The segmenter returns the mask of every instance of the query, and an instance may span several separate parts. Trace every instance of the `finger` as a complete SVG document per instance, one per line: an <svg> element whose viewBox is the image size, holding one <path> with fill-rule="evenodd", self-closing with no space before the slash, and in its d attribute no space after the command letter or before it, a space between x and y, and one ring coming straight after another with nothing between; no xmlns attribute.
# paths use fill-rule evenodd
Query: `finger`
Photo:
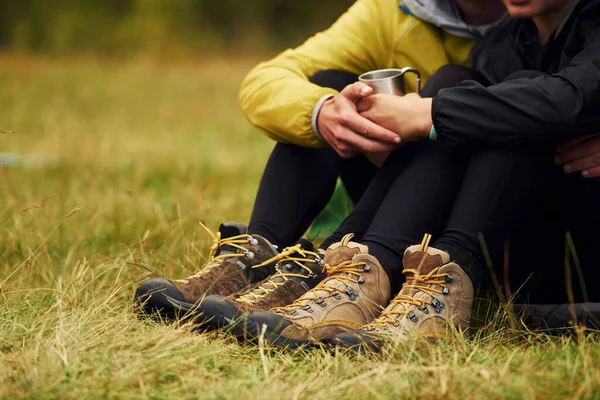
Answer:
<svg viewBox="0 0 600 400"><path fill-rule="evenodd" d="M342 158L346 159L351 158L361 153L351 146L343 142L339 142L334 146L334 149L338 155Z"/></svg>
<svg viewBox="0 0 600 400"><path fill-rule="evenodd" d="M371 139L363 136L347 128L342 128L342 131L338 137L339 141L363 153L370 152L387 152L395 149L399 146L396 144L387 143Z"/></svg>
<svg viewBox="0 0 600 400"><path fill-rule="evenodd" d="M555 160L556 163L561 163L570 162L574 160L579 159L593 155L600 152L600 137L595 137L585 141L577 144L567 149L556 155Z"/></svg>
<svg viewBox="0 0 600 400"><path fill-rule="evenodd" d="M355 103L364 97L371 95L373 92L372 88L360 82L356 82L352 84L345 87L340 94Z"/></svg>
<svg viewBox="0 0 600 400"><path fill-rule="evenodd" d="M597 134L595 135L589 135L581 137L576 138L566 143L559 146L558 147L556 152L561 153L575 146L590 139L598 136Z"/></svg>
<svg viewBox="0 0 600 400"><path fill-rule="evenodd" d="M600 152L600 137L594 137L587 140L576 144L566 148L557 154L554 160L557 164L561 164L565 162L574 160L592 155L592 154Z"/></svg>
<svg viewBox="0 0 600 400"><path fill-rule="evenodd" d="M586 169L582 171L582 176L586 178L595 178L600 177L600 166L599 166L591 168L587 169Z"/></svg>
<svg viewBox="0 0 600 400"><path fill-rule="evenodd" d="M566 173L570 173L580 171L600 166L600 152L588 156L580 158L568 162L563 165L563 169Z"/></svg>
<svg viewBox="0 0 600 400"><path fill-rule="evenodd" d="M342 118L339 122L340 124L358 134L370 139L383 142L397 144L401 143L402 139L398 134L373 122L357 113L349 113L346 115L342 114Z"/></svg>

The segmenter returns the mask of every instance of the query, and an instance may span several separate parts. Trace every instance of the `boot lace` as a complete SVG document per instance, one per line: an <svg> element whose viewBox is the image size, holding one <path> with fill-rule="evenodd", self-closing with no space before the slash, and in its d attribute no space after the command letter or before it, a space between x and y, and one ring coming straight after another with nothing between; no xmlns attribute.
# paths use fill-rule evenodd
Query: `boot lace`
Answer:
<svg viewBox="0 0 600 400"><path fill-rule="evenodd" d="M361 273L365 271L363 267L368 264L364 262L353 263L349 260L341 263L335 266L324 264L323 271L327 276L323 282L319 284L314 288L308 291L293 303L287 306L273 308L272 311L279 312L292 313L298 309L307 307L312 302L319 302L331 297L338 297L340 293L345 293L352 297L357 294L350 285L360 283ZM334 282L339 282L344 283L345 287L334 286Z"/></svg>
<svg viewBox="0 0 600 400"><path fill-rule="evenodd" d="M245 257L249 252L244 245L253 244L254 238L247 234L233 236L222 239L221 236L221 232L214 233L200 221L198 222L212 238L213 242L210 248L208 260L204 267L202 268L194 274L180 281L184 281L199 277L205 274L216 266L220 265L226 259L230 257ZM215 255L222 246L229 246L241 251L241 253L228 253L217 255Z"/></svg>
<svg viewBox="0 0 600 400"><path fill-rule="evenodd" d="M235 301L248 304L253 304L275 290L279 287L284 285L286 281L293 277L297 277L305 279L313 278L315 275L312 270L304 264L308 262L314 262L320 264L324 262L318 253L302 249L300 244L284 249L281 253L270 259L251 268L257 268L277 261L275 268L276 271L269 279L259 286L235 299ZM294 263L307 272L307 274L284 272L279 265L284 265L291 262ZM310 256L314 259L309 259Z"/></svg>
<svg viewBox="0 0 600 400"><path fill-rule="evenodd" d="M420 275L417 269L407 269L402 272L408 277L400 293L392 300L387 308L383 311L379 317L361 329L370 330L377 328L383 328L387 325L392 324L397 324L401 317L410 313L409 306L414 305L420 308L429 305L433 306L432 299L437 294L444 294L443 289L447 281L446 278L450 275L446 273L438 274L440 267L434 269L426 275ZM414 297L417 292L422 292L430 296L430 300ZM408 295L402 293L412 288L412 294Z"/></svg>

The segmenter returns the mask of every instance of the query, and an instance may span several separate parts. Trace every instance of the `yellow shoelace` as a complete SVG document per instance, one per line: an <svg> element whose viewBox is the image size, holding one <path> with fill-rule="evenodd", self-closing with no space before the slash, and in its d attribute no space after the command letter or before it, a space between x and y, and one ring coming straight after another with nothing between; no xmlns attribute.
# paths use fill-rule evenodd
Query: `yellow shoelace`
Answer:
<svg viewBox="0 0 600 400"><path fill-rule="evenodd" d="M378 318L363 328L368 330L377 327L383 327L386 325L395 323L401 317L409 313L408 307L414 305L421 308L427 305L433 305L431 300L429 300L413 297L418 292L423 292L433 298L436 294L443 294L443 290L433 287L435 285L445 287L447 273L438 274L440 267L434 269L429 273L425 275L420 275L416 269L407 269L402 272L407 276L407 280L399 294L391 301L389 305ZM411 295L401 294L412 289L413 291Z"/></svg>
<svg viewBox="0 0 600 400"><path fill-rule="evenodd" d="M194 278L196 278L206 273L211 269L220 264L227 258L232 257L242 257L246 255L248 251L243 245L248 245L253 239L249 234L238 235L222 239L221 236L221 232L214 233L199 220L199 223L213 239L213 242L210 248L208 260L204 267L194 274L184 279L177 281L185 281ZM230 246L242 251L242 253L228 253L215 256L218 250L224 246Z"/></svg>
<svg viewBox="0 0 600 400"><path fill-rule="evenodd" d="M301 248L300 244L297 245L284 249L280 254L258 265L251 267L256 268L275 262L279 264L275 267L276 272L265 282L251 291L235 299L236 301L248 304L253 304L258 300L263 298L268 294L277 289L277 287L284 285L287 280L292 277L298 277L307 279L313 276L312 270L304 265L308 262L320 263L322 259L318 253L305 250ZM282 271L279 265L284 265L291 261L309 273L306 275L295 273L289 273ZM314 261L309 261L308 257L314 257ZM282 278L283 280L277 282L277 278ZM299 254L302 257L292 257Z"/></svg>
<svg viewBox="0 0 600 400"><path fill-rule="evenodd" d="M349 285L354 283L358 284L366 262L353 263L349 260L341 263L335 266L325 265L323 269L327 276L324 281L311 290L307 292L293 303L287 306L274 308L272 310L278 312L285 312L289 313L299 308L304 308L311 302L319 300L324 300L334 296L338 293L345 293L352 296L354 293ZM334 285L334 282L341 282L346 285L346 288Z"/></svg>

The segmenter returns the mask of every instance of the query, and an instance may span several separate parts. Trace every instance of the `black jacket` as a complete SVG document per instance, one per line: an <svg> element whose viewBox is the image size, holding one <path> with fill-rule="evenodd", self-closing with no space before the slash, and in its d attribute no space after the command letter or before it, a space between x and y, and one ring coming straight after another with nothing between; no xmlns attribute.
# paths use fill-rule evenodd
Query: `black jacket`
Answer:
<svg viewBox="0 0 600 400"><path fill-rule="evenodd" d="M600 132L600 0L580 0L566 20L546 45L540 46L532 40L535 30L531 20L515 20L506 26L482 39L472 53L472 66L486 77L493 85L489 87L470 81L453 88L442 90L433 101L432 116L439 140L455 145L488 145L541 142L549 144L564 142L576 136ZM536 70L545 74L533 79L519 79L502 82L509 74L522 70Z"/></svg>

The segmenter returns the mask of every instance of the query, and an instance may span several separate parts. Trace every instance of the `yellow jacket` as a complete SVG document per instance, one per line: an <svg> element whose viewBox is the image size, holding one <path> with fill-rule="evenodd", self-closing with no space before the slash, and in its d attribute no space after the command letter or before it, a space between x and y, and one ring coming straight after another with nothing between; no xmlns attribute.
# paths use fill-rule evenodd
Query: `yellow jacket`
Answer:
<svg viewBox="0 0 600 400"><path fill-rule="evenodd" d="M320 87L309 82L308 78L317 72L324 70L343 70L357 75L372 70L386 68L399 68L410 66L420 71L424 82L443 65L450 64L467 65L469 53L473 45L473 40L453 36L402 11L397 0L359 0L326 31L317 34L295 49L288 49L273 59L258 65L249 73L242 84L239 99L243 111L251 123L276 141L296 144L305 147L322 147L327 145L312 132L311 119L313 110L319 99L328 94L336 94L336 90ZM406 79L407 92L416 91L414 80Z"/></svg>

